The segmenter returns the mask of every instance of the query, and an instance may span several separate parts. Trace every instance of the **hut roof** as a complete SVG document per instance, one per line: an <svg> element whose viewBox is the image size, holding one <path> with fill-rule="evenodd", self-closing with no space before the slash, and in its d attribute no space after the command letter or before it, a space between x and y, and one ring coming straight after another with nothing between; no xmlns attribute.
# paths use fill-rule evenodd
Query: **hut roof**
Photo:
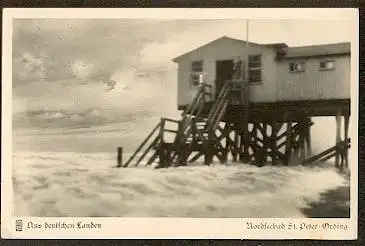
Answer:
<svg viewBox="0 0 365 246"><path fill-rule="evenodd" d="M296 47L292 47L288 48L285 57L287 58L306 57L323 56L330 55L349 54L351 53L350 44L350 42L344 42L340 43L335 43L329 44L315 45Z"/></svg>
<svg viewBox="0 0 365 246"><path fill-rule="evenodd" d="M311 57L320 56L332 55L345 54L350 54L351 52L350 46L350 42L335 43L331 44L312 45L308 46L290 47L285 43L271 43L263 44L251 42L248 42L249 45L255 45L269 47L281 52L284 52L283 58ZM225 36L221 37L195 49L181 55L173 59L174 62L176 62L180 59L197 50L212 44L219 42L223 40L230 40L233 42L239 42L246 46L246 41Z"/></svg>

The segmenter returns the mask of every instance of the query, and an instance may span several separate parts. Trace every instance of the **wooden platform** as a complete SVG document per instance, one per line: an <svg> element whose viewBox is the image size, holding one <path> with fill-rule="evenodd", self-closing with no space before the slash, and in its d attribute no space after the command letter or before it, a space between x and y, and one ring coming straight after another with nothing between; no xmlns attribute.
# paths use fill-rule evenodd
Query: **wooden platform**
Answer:
<svg viewBox="0 0 365 246"><path fill-rule="evenodd" d="M350 114L350 99L332 99L330 100L320 100L312 101L308 100L296 101L283 101L268 103L250 103L250 123L255 122L257 117L259 117L261 122L267 121L265 119L271 121L275 119L280 122L285 120L285 115L288 111L292 112L294 116L302 117L305 115L306 117L329 116L336 116L338 108L342 108L343 115ZM229 105L224 119L239 119L243 117L244 105ZM206 102L202 114L208 114L211 108L215 101L211 102ZM185 110L187 106L179 106L178 109L181 110ZM259 115L266 115L263 117Z"/></svg>
<svg viewBox="0 0 365 246"><path fill-rule="evenodd" d="M221 163L225 163L229 160L250 163L260 166L270 163L274 165L289 165L292 157L309 162L317 159L317 155L311 158L311 138L310 129L313 124L311 117L318 117L332 116L336 117L336 146L323 154L319 159L335 157L336 167L340 167L340 158L342 167L348 165L348 148L342 148L341 131L341 119L345 118L343 127L345 139L347 142L350 110L350 99L321 100L311 101L282 101L270 103L253 103L249 101L248 85L234 81L227 81L221 90L217 98L213 99L211 91L211 86L203 84L191 104L178 108L182 111L181 120L161 118L161 120L123 166L127 167L132 161L136 166L150 153L146 165L150 165L158 160L158 168L165 167L186 165L197 160L202 157L205 165L210 165L216 157ZM174 134L168 139L166 134ZM137 158L139 151L141 155Z"/></svg>

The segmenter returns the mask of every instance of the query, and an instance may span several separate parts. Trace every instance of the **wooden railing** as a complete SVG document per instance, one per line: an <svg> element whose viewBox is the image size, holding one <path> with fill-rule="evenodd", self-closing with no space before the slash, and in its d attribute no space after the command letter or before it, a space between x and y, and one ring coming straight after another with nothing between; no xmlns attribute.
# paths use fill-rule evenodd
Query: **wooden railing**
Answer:
<svg viewBox="0 0 365 246"><path fill-rule="evenodd" d="M209 100L212 100L212 86L207 84L202 83L200 88L196 96L193 101L183 113L182 116L183 116L179 130L179 136L177 136L177 140L178 142L176 144L186 141L186 139L190 134L192 129L191 128L191 123L193 118L199 116L204 108L204 103L207 102L207 96ZM195 112L195 117L194 115Z"/></svg>
<svg viewBox="0 0 365 246"><path fill-rule="evenodd" d="M161 126L161 122L159 122L153 129L149 134L139 146L137 149L128 160L123 166L124 167L128 167L131 162L137 155L147 143L151 138L157 131L160 127ZM152 143L156 141L154 139ZM150 148L149 146L148 148Z"/></svg>
<svg viewBox="0 0 365 246"><path fill-rule="evenodd" d="M194 119L200 119L199 116L204 108L204 103L213 99L212 85L202 84L194 100L182 114L182 118L180 121L167 118L161 118L161 120L153 129L123 166L124 167L128 167L133 160L137 158L136 157L141 151L142 155L137 160L134 166L138 166L141 162L151 150L155 150L155 152L150 158L147 163L147 165L151 164L159 154L158 154L157 150L161 145L166 144L165 137L166 133L174 134L174 140L169 148L173 149L172 156L172 160L179 155L179 148L187 143L189 137L193 132L193 141L195 141L197 136L204 142L204 134L196 128ZM231 83L226 83L223 87L209 114L207 119L202 119L205 125L203 131L205 132L217 129L229 103L229 99L228 96L230 91ZM170 129L166 127L166 122L175 123L178 125L175 129Z"/></svg>
<svg viewBox="0 0 365 246"><path fill-rule="evenodd" d="M130 164L142 150L145 146L147 146L143 152L141 156L139 157L134 166L138 166L140 163L152 149L156 149L156 147L160 144L166 143L165 142L165 134L167 133L171 133L176 135L178 133L178 129L174 130L172 129L168 129L166 126L166 122L170 122L178 124L181 122L173 119L165 118L161 118L160 122L157 124L136 150L123 166L124 167L128 167ZM147 164L151 164L149 160ZM149 140L154 139L151 141ZM152 157L155 156L154 154ZM149 143L148 147L147 145Z"/></svg>
<svg viewBox="0 0 365 246"><path fill-rule="evenodd" d="M207 127L207 131L215 131L221 120L229 103L228 96L230 91L231 85L232 84L228 82L226 83L225 83L216 101L212 107L212 108L207 118L207 123L208 123Z"/></svg>

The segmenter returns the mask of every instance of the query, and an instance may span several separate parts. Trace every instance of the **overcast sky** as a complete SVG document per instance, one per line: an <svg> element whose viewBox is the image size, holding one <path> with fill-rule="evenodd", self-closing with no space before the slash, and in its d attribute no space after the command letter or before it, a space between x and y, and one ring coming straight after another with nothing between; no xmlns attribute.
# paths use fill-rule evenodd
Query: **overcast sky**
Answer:
<svg viewBox="0 0 365 246"><path fill-rule="evenodd" d="M13 113L43 109L48 110L63 110L80 111L92 108L107 110L127 111L136 108L160 109L164 107L169 113L176 110L176 65L170 59L224 35L235 38L246 39L246 20L155 20L121 19L19 19L13 21ZM250 20L249 37L250 42L265 43L284 42L291 46L341 42L350 40L351 34L350 22L346 20ZM111 79L118 83L113 90L108 90Z"/></svg>

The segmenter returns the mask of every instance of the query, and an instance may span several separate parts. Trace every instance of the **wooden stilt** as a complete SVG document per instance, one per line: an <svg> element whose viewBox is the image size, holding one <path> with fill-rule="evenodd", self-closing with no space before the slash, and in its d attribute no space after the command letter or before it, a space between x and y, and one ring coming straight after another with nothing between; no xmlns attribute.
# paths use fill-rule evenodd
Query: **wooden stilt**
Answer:
<svg viewBox="0 0 365 246"><path fill-rule="evenodd" d="M244 158L243 150L244 148L244 138L245 140L244 134L242 129L243 127L243 125L242 122L240 127L239 134L240 138L239 147L239 161L242 162L243 162Z"/></svg>
<svg viewBox="0 0 365 246"><path fill-rule="evenodd" d="M287 122L286 139L286 145L285 152L286 150L285 157L285 165L289 165L290 159L291 159L292 149L292 120L289 114L287 114L286 117Z"/></svg>
<svg viewBox="0 0 365 246"><path fill-rule="evenodd" d="M342 112L341 108L338 108L336 116L336 150L335 163L335 167L338 168L340 163L339 164L340 158L340 148L339 144L341 141L341 124Z"/></svg>
<svg viewBox="0 0 365 246"><path fill-rule="evenodd" d="M238 153L239 139L239 135L237 131L236 125L235 124L234 131L234 146L232 148L232 156L233 162L237 162Z"/></svg>
<svg viewBox="0 0 365 246"><path fill-rule="evenodd" d="M263 133L262 131L263 139L263 147L262 151L263 157L263 163L265 166L268 160L267 155L268 157L268 141L267 128L267 124L265 121L263 124Z"/></svg>
<svg viewBox="0 0 365 246"><path fill-rule="evenodd" d="M271 142L271 151L272 165L277 165L277 154L276 154L278 150L277 149L277 141L276 137L278 132L278 126L276 122L272 123L272 125Z"/></svg>
<svg viewBox="0 0 365 246"><path fill-rule="evenodd" d="M205 145L205 159L204 164L206 165L210 165L212 163L213 159L213 132L209 130L208 133L208 140L206 144Z"/></svg>
<svg viewBox="0 0 365 246"><path fill-rule="evenodd" d="M344 140L347 141L348 141L349 122L349 118L350 118L348 113L346 113L344 119ZM348 148L345 148L344 154L345 156L344 155L345 163L345 167L347 168L349 167L348 152Z"/></svg>
<svg viewBox="0 0 365 246"><path fill-rule="evenodd" d="M306 148L307 152L306 154L307 156L311 156L312 155L311 138L311 129L310 131L311 127L310 128L311 124L311 119L309 118L307 118L307 120L305 128L305 134Z"/></svg>
<svg viewBox="0 0 365 246"><path fill-rule="evenodd" d="M160 146L158 150L159 160L158 168L159 166L159 168L163 168L166 167L166 163L164 153L163 148Z"/></svg>
<svg viewBox="0 0 365 246"><path fill-rule="evenodd" d="M303 159L305 158L305 128L304 124L305 124L303 121L299 123L303 125L302 126L299 134L299 150L300 158Z"/></svg>
<svg viewBox="0 0 365 246"><path fill-rule="evenodd" d="M226 122L226 124L223 132L221 133L225 135L224 140L225 138L225 143L224 158L224 162L227 163L228 159L228 155L230 146L228 138L230 138L230 123Z"/></svg>
<svg viewBox="0 0 365 246"><path fill-rule="evenodd" d="M263 153L262 149L264 145L263 140L263 136L259 137L259 132L260 132L262 136L264 134L262 133L260 123L256 122L254 127L255 131L256 138L254 142L255 148L254 152L255 160L255 164L259 166L262 166L263 164ZM262 145L261 147L259 144L260 142Z"/></svg>
<svg viewBox="0 0 365 246"><path fill-rule="evenodd" d="M192 126L192 145L194 146L196 143L196 139L197 135L196 131L197 131L196 125L196 121L195 118L193 118L191 124L192 124L191 128Z"/></svg>
<svg viewBox="0 0 365 246"><path fill-rule="evenodd" d="M291 135L292 141L292 145L291 143L292 147L291 145L292 149L292 153L291 155L295 157L299 157L299 139L296 138L298 137L293 134L294 133L293 131Z"/></svg>

